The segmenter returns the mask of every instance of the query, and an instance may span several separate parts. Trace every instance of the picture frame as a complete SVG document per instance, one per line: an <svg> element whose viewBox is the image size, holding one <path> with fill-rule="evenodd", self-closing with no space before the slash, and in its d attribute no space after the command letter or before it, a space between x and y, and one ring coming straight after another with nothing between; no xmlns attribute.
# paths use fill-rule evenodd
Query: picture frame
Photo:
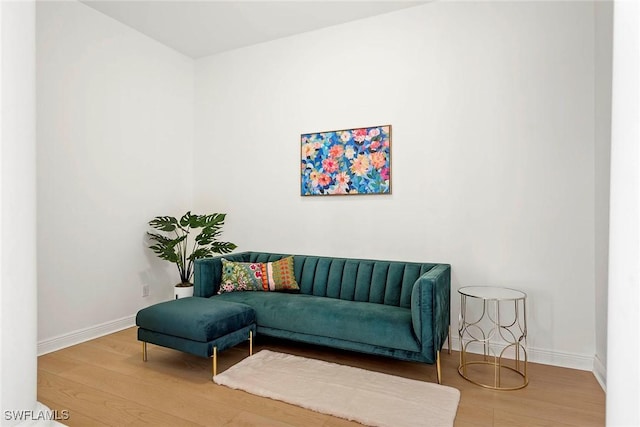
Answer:
<svg viewBox="0 0 640 427"><path fill-rule="evenodd" d="M300 159L301 177L300 186L301 196L357 195L370 194L391 194L391 155L392 125L387 125L376 126L301 134L300 140L301 154Z"/></svg>

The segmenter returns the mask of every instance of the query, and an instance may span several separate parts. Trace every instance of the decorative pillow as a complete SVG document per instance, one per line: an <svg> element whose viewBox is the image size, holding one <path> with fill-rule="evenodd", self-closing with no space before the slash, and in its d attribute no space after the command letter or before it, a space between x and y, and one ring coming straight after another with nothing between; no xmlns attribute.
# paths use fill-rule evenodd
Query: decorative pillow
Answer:
<svg viewBox="0 0 640 427"><path fill-rule="evenodd" d="M293 256L289 256L274 262L263 263L261 264L262 274L262 286L265 291L299 291L299 287L296 281L294 273L294 260Z"/></svg>
<svg viewBox="0 0 640 427"><path fill-rule="evenodd" d="M220 288L218 294L227 292L244 291L263 291L262 279L263 271L262 273L261 263L249 263L229 261L222 257L222 276Z"/></svg>

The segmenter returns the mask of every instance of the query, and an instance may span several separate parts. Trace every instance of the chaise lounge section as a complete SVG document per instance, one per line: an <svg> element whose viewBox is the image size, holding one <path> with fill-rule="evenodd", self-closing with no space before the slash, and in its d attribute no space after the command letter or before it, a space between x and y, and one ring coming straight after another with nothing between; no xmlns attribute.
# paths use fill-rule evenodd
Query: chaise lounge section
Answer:
<svg viewBox="0 0 640 427"><path fill-rule="evenodd" d="M147 342L157 345L178 350L198 356L212 358L212 376L215 377L217 372L217 354L248 339L250 343L249 355L252 355L252 341L256 331L255 312L250 306L218 299L194 298L185 298L159 303L140 310L136 317L136 324L138 328L138 340L143 343L142 357L143 361L147 361Z"/></svg>

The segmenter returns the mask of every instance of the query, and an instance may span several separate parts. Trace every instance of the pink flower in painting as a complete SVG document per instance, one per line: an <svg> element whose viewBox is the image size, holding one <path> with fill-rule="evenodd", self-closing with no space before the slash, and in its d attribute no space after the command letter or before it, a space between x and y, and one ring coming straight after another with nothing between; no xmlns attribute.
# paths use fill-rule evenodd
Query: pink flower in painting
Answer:
<svg viewBox="0 0 640 427"><path fill-rule="evenodd" d="M371 151L375 151L379 149L381 144L380 143L379 141L373 141L370 145L370 147L369 147Z"/></svg>
<svg viewBox="0 0 640 427"><path fill-rule="evenodd" d="M352 131L352 135L355 141L361 143L364 141L367 136L367 132L366 129L356 129Z"/></svg>
<svg viewBox="0 0 640 427"><path fill-rule="evenodd" d="M384 165L385 167L386 160L385 156L383 152L375 152L370 155L371 163L375 169L381 169Z"/></svg>
<svg viewBox="0 0 640 427"><path fill-rule="evenodd" d="M334 158L338 158L342 156L344 152L343 146L339 145L335 145L331 147L329 151L330 156Z"/></svg>
<svg viewBox="0 0 640 427"><path fill-rule="evenodd" d="M328 186L331 182L331 177L330 179L329 175L323 174L321 176L320 174L318 181L321 186Z"/></svg>
<svg viewBox="0 0 640 427"><path fill-rule="evenodd" d="M341 172L335 176L335 185L331 189L332 194L346 194L349 187L350 180L349 175L345 172Z"/></svg>
<svg viewBox="0 0 640 427"><path fill-rule="evenodd" d="M338 169L338 163L332 158L327 158L322 161L322 166L323 168L326 173L333 173L337 171Z"/></svg>
<svg viewBox="0 0 640 427"><path fill-rule="evenodd" d="M351 172L359 176L365 175L370 166L369 158L365 154L360 154L356 159L352 161L350 168Z"/></svg>
<svg viewBox="0 0 640 427"><path fill-rule="evenodd" d="M347 194L347 187L341 186L337 184L336 184L330 188L328 192L330 194Z"/></svg>
<svg viewBox="0 0 640 427"><path fill-rule="evenodd" d="M343 142L347 142L350 140L351 136L350 132L346 131L342 131L344 132L340 132L340 138L342 141Z"/></svg>
<svg viewBox="0 0 640 427"><path fill-rule="evenodd" d="M380 134L380 130L377 128L373 128L369 130L368 134L369 138L372 138L377 136Z"/></svg>
<svg viewBox="0 0 640 427"><path fill-rule="evenodd" d="M380 175L382 179L382 180L387 181L389 180L389 168L384 167L380 172Z"/></svg>
<svg viewBox="0 0 640 427"><path fill-rule="evenodd" d="M335 178L336 183L340 184L341 185L348 185L350 181L350 179L349 175L345 172L340 172L342 173L337 174Z"/></svg>

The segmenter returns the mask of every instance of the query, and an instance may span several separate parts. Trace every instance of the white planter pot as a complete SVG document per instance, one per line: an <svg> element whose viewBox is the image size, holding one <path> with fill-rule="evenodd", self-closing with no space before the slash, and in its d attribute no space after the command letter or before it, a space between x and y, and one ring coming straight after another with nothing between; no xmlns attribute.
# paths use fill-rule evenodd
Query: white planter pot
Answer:
<svg viewBox="0 0 640 427"><path fill-rule="evenodd" d="M193 296L193 286L186 287L182 287L174 286L174 299L178 299L182 298L191 297Z"/></svg>

